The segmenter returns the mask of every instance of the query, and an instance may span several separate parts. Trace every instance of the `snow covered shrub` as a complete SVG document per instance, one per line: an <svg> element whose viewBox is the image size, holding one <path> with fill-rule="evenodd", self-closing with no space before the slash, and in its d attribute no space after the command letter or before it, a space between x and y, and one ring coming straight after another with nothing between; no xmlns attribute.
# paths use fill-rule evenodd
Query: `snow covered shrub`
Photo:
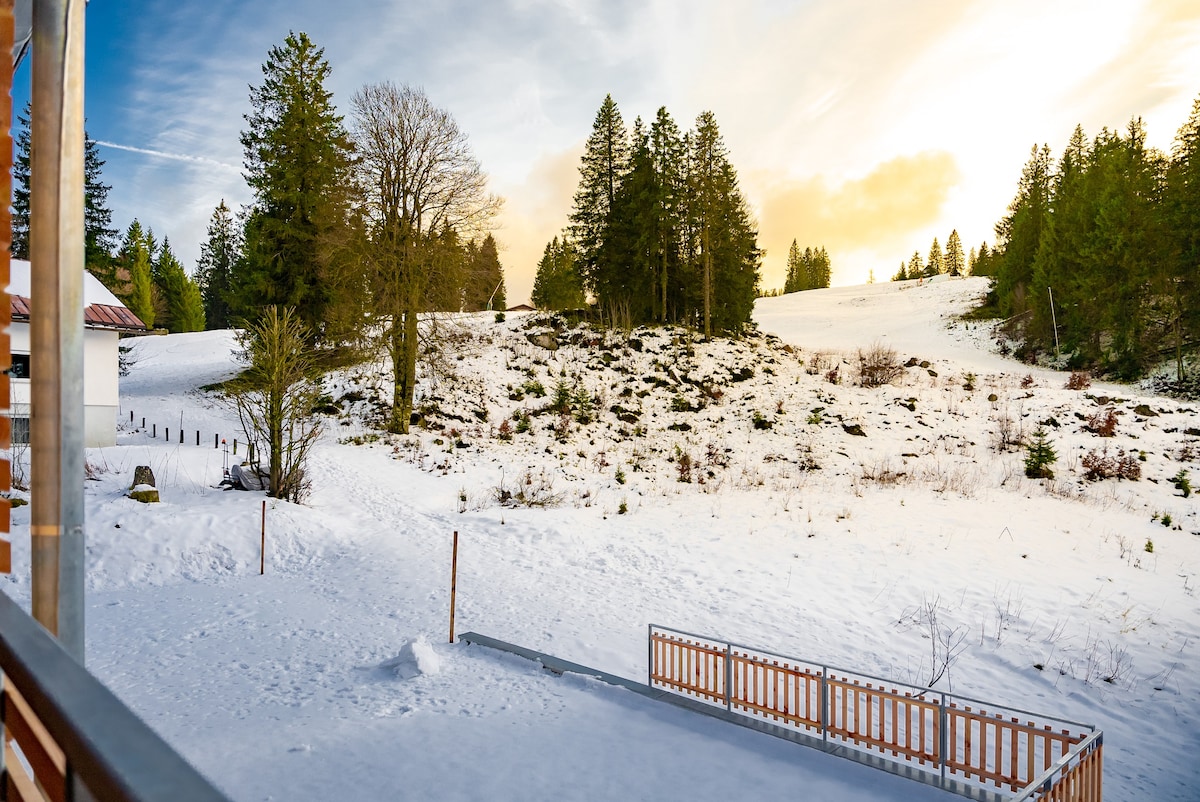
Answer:
<svg viewBox="0 0 1200 802"><path fill-rule="evenodd" d="M761 412L754 410L752 420L753 428L757 430L769 430L773 427L773 422L765 417Z"/></svg>
<svg viewBox="0 0 1200 802"><path fill-rule="evenodd" d="M497 438L503 441L511 441L513 437L513 428L508 418L501 421L497 429L496 434Z"/></svg>
<svg viewBox="0 0 1200 802"><path fill-rule="evenodd" d="M992 434L992 442L994 450L998 452L1004 452L1020 448L1024 444L1025 436L1023 423L1019 415L1015 420L1006 410L995 419L995 428Z"/></svg>
<svg viewBox="0 0 1200 802"><path fill-rule="evenodd" d="M877 342L866 349L857 350L858 368L858 384L862 387L878 387L891 382L902 373L903 368L897 357L895 350L889 346Z"/></svg>
<svg viewBox="0 0 1200 802"><path fill-rule="evenodd" d="M1086 428L1090 431L1102 437L1114 437L1117 424L1117 415L1115 409L1109 406L1095 412L1088 418L1088 422Z"/></svg>
<svg viewBox="0 0 1200 802"><path fill-rule="evenodd" d="M1091 375L1086 371L1078 371L1071 373L1065 385L1065 389L1074 390L1080 390L1087 389L1091 384Z"/></svg>
<svg viewBox="0 0 1200 802"><path fill-rule="evenodd" d="M1051 443L1045 430L1040 426L1034 431L1031 442L1026 446L1025 475L1030 478L1052 479L1054 475L1051 467L1057 460L1057 455Z"/></svg>
<svg viewBox="0 0 1200 802"><path fill-rule="evenodd" d="M695 465L691 456L676 446L675 453L675 458L678 481L684 483L691 483L693 471Z"/></svg>
<svg viewBox="0 0 1200 802"><path fill-rule="evenodd" d="M538 507L542 508L558 506L562 502L563 494L553 489L553 477L546 474L544 469L535 476L531 470L526 470L519 480L515 491L509 491L502 480L500 485L494 491L496 500L501 506L514 507Z"/></svg>

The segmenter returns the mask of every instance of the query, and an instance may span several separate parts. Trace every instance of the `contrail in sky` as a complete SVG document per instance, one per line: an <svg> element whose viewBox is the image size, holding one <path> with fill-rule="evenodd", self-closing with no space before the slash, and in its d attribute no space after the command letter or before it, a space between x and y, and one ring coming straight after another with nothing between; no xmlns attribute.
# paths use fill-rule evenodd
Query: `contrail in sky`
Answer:
<svg viewBox="0 0 1200 802"><path fill-rule="evenodd" d="M203 164L218 167L229 170L240 171L240 167L205 157L186 154L179 154L132 146L124 145L102 140L93 140L99 145L128 152L137 153L159 158Z"/></svg>

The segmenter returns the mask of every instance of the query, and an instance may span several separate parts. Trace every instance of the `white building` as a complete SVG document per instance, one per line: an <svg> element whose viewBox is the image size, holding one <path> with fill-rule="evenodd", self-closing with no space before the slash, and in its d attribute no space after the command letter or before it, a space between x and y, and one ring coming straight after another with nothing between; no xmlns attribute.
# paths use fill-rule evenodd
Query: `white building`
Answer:
<svg viewBox="0 0 1200 802"><path fill-rule="evenodd" d="M85 446L90 447L114 446L119 402L118 381L118 341L121 332L145 332L147 327L97 279L85 270L83 288L84 352ZM12 365L10 370L12 437L14 443L28 442L30 399L30 262L12 259L9 289L12 321L10 328Z"/></svg>

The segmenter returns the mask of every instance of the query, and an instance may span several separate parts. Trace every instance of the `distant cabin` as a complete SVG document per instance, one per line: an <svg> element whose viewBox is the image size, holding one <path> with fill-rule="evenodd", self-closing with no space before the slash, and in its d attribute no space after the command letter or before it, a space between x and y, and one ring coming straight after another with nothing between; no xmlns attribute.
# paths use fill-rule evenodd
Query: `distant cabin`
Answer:
<svg viewBox="0 0 1200 802"><path fill-rule="evenodd" d="M102 447L115 445L119 402L118 381L118 340L122 332L145 332L148 328L95 277L85 271L83 284L84 346L84 438L86 447ZM30 349L31 279L29 261L12 259L9 289L12 322L10 327L12 366L9 370L12 425L13 443L28 443L31 390Z"/></svg>
<svg viewBox="0 0 1200 802"><path fill-rule="evenodd" d="M530 305L522 303L508 308L507 311L510 312L525 312L534 311L534 307Z"/></svg>

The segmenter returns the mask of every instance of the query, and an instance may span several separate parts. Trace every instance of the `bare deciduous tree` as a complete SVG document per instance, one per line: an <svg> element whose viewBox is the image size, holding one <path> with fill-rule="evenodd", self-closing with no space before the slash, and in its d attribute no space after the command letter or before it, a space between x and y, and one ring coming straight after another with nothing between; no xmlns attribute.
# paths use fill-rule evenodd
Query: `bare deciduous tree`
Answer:
<svg viewBox="0 0 1200 802"><path fill-rule="evenodd" d="M307 456L320 431L320 422L312 413L319 391L311 376L313 368L306 327L290 308L269 306L257 323L249 326L240 336L240 343L250 364L244 374L230 384L228 392L237 412L240 423L256 453L266 456L269 466L268 496L301 502L309 490L304 468Z"/></svg>
<svg viewBox="0 0 1200 802"><path fill-rule="evenodd" d="M449 278L448 274L454 267L446 252L459 237L482 231L500 207L500 199L486 192L486 178L466 139L449 112L434 106L421 89L386 82L362 87L352 98L353 132L358 151L365 227L360 245L363 262L372 278L373 308L393 370L394 385L393 406L389 430L407 433L413 407L419 339L418 315L431 307L430 299Z"/></svg>

